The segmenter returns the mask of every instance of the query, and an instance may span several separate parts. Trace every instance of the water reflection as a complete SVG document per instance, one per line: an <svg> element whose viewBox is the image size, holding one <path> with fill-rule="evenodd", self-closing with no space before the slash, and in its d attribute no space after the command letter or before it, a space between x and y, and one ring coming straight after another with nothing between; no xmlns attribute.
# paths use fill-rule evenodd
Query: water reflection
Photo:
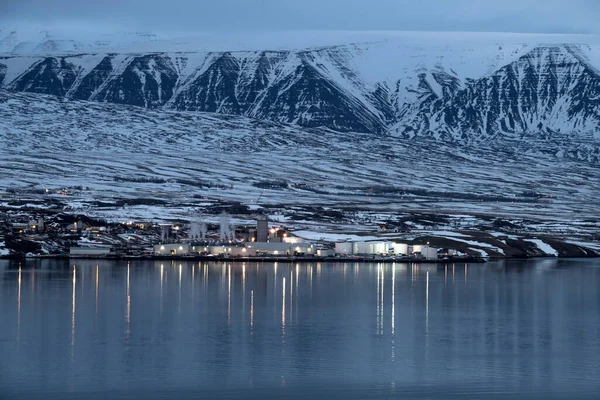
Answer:
<svg viewBox="0 0 600 400"><path fill-rule="evenodd" d="M98 301L99 293L98 295L99 279L99 267L100 266L96 265L95 282L95 319L97 322L98 314Z"/></svg>
<svg viewBox="0 0 600 400"><path fill-rule="evenodd" d="M285 318L286 298L286 279L284 276L283 280L282 289L282 306L281 317L282 333L282 337L285 336Z"/></svg>
<svg viewBox="0 0 600 400"><path fill-rule="evenodd" d="M392 335L391 341L392 345L391 354L391 360L394 361L395 359L395 287L396 279L395 281L396 269L396 265L395 262L392 266L392 296L391 301L392 305L391 316L391 337Z"/></svg>
<svg viewBox="0 0 600 400"><path fill-rule="evenodd" d="M426 309L425 313L426 325L426 335L428 335L429 331L429 271L427 271L426 274L426 290L425 295Z"/></svg>
<svg viewBox="0 0 600 400"><path fill-rule="evenodd" d="M251 293L250 306L250 322L251 332L252 334L252 330L254 321L254 292L252 289Z"/></svg>
<svg viewBox="0 0 600 400"><path fill-rule="evenodd" d="M17 336L16 334L17 340L17 347L20 343L20 334L21 306L21 297L22 275L22 269L20 265L19 264L18 273L18 288L17 309Z"/></svg>
<svg viewBox="0 0 600 400"><path fill-rule="evenodd" d="M76 299L76 267L74 264L72 275L72 305L71 310L72 308L71 319L71 359L75 358L74 357L75 345L75 321Z"/></svg>
<svg viewBox="0 0 600 400"><path fill-rule="evenodd" d="M128 262L127 269L126 295L126 300L125 323L125 336L126 344L129 344L129 340L131 331L131 302L130 279L130 265ZM181 271L180 276L181 278Z"/></svg>
<svg viewBox="0 0 600 400"><path fill-rule="evenodd" d="M487 265L329 264L172 263L170 267L158 262L78 262L76 266L57 262L14 263L0 261L0 316L3 328L0 332L0 386L17 392L25 387L39 394L108 390L112 388L138 394L140 390L200 387L218 396L219 390L282 387L288 392L314 386L323 390L305 395L327 393L327 382L345 387L373 385L401 397L429 390L429 397L456 392L455 398L497 398L484 390L474 394L468 388L494 388L496 395L531 390L558 392L564 389L599 389L600 366L595 357L600 351L600 275L593 262L569 264L555 260L551 263L491 263ZM177 273L177 279L168 279L168 272ZM274 397L270 392L256 398ZM459 382L463 389L451 389Z"/></svg>
<svg viewBox="0 0 600 400"><path fill-rule="evenodd" d="M227 295L228 300L227 307L228 325L230 325L231 321L231 265L229 265L228 268L228 297Z"/></svg>

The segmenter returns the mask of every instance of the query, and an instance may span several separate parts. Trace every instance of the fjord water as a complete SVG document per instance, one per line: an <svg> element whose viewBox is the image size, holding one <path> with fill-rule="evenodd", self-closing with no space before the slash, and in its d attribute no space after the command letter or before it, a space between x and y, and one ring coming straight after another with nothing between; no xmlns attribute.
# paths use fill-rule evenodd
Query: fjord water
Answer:
<svg viewBox="0 0 600 400"><path fill-rule="evenodd" d="M480 264L430 265L329 263L297 264L262 264L135 261L78 261L0 261L0 398L9 399L264 398L374 398L465 399L596 398L600 392L600 261L546 260Z"/></svg>

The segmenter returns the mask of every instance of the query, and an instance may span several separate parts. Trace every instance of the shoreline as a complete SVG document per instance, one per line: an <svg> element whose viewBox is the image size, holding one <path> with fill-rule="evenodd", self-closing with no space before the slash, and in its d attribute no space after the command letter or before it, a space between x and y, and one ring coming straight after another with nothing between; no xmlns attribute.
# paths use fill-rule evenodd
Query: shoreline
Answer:
<svg viewBox="0 0 600 400"><path fill-rule="evenodd" d="M478 257L456 258L433 260L406 258L382 257L319 257L315 256L303 257L231 257L209 256L121 256L114 255L110 256L79 256L61 255L39 256L20 256L14 255L10 256L0 257L0 259L15 260L101 260L128 261L136 260L147 261L178 261L227 262L262 263L267 262L290 263L327 262L352 262L369 263L373 262L386 263L442 263L457 262L484 263L490 260Z"/></svg>
<svg viewBox="0 0 600 400"><path fill-rule="evenodd" d="M508 260L512 261L521 260L550 259L556 259L556 260L577 258L584 259L598 259L598 256L592 257L543 257L539 256L527 257L517 257L491 258L473 257L451 258L432 260L411 258L379 257L318 257L314 256L308 257L229 257L207 256L119 256L115 255L111 256L79 256L61 255L39 256L27 256L12 255L10 256L0 256L0 260L102 260L125 261L183 261L224 262L262 263L267 262L290 263L335 262L370 263L402 263L425 264L468 263L482 263Z"/></svg>

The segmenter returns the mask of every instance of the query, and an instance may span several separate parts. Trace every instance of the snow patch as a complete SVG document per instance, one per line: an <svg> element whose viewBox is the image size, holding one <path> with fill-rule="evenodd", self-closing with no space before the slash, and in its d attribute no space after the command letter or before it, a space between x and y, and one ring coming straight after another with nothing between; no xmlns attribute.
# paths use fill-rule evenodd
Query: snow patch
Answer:
<svg viewBox="0 0 600 400"><path fill-rule="evenodd" d="M558 251L557 251L549 245L546 243L538 239L524 239L524 241L527 241L535 244L540 250L546 254L554 256L559 256Z"/></svg>

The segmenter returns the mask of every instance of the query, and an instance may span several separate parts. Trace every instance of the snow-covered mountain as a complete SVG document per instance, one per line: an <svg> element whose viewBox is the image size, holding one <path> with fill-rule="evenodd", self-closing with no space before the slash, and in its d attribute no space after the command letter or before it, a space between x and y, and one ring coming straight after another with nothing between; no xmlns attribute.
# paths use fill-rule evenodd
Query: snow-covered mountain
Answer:
<svg viewBox="0 0 600 400"><path fill-rule="evenodd" d="M241 202L251 207L257 200L282 210L292 206L336 210L363 218L380 213L444 211L455 215L476 214L485 219L501 215L544 220L557 232L580 224L596 224L600 158L600 46L596 38L584 36L425 34L420 33L347 35L341 33L322 37L313 34L295 41L285 36L207 41L207 37L169 40L148 39L132 46L127 40L106 41L103 48L88 47L77 51L47 48L0 55L0 186L9 194L0 203L53 206L115 218L184 218L223 202ZM47 188L60 198L44 198ZM118 203L140 205L122 210Z"/></svg>
<svg viewBox="0 0 600 400"><path fill-rule="evenodd" d="M289 49L269 42L249 44L251 50L224 51L221 45L213 44L220 51L213 51L201 40L148 40L137 46L142 52L116 46L121 50L68 51L47 46L20 55L8 54L0 57L0 87L8 91L47 94L70 100L84 100L131 105L153 109L209 112L242 116L309 127L323 127L337 131L382 134L409 138L426 136L447 141L470 143L493 138L514 138L533 132L549 135L557 132L600 136L600 45L596 37L492 34L389 34L348 36L354 43L344 43L343 34L320 41L329 45L315 48L320 39L314 35L305 39L314 47ZM10 42L10 33L3 41Z"/></svg>

